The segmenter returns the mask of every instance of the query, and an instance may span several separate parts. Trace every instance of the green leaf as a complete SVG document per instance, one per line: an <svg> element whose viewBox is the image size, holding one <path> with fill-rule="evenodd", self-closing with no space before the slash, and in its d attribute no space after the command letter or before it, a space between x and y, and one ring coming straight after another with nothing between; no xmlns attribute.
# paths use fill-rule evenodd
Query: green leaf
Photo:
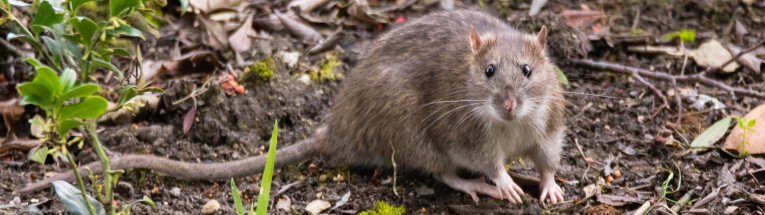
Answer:
<svg viewBox="0 0 765 215"><path fill-rule="evenodd" d="M723 136L724 136L730 124L732 117L728 116L716 122L699 135L693 140L691 144L692 150L695 153L703 151L707 149L706 147L708 147L716 142Z"/></svg>
<svg viewBox="0 0 765 215"><path fill-rule="evenodd" d="M144 196L142 200L138 200L141 202L143 202L150 205L152 208L156 210L157 209L156 205L153 201L153 200L146 196Z"/></svg>
<svg viewBox="0 0 765 215"><path fill-rule="evenodd" d="M273 174L275 158L275 154L277 141L278 121L275 121L274 127L270 141L270 144L266 164L261 181L261 191L258 196L257 209L257 215L265 215L267 210L270 192L272 178Z"/></svg>
<svg viewBox="0 0 765 215"><path fill-rule="evenodd" d="M122 79L123 77L123 72L117 68L117 67L112 64L111 63L99 58L93 58L90 65L91 69L91 70L98 67L102 67L110 70L113 71L118 74L119 79Z"/></svg>
<svg viewBox="0 0 765 215"><path fill-rule="evenodd" d="M138 37L142 39L143 40L145 40L143 33L139 30L128 25L121 25L121 26L113 30L111 33L115 36L125 35L134 37Z"/></svg>
<svg viewBox="0 0 765 215"><path fill-rule="evenodd" d="M2 3L5 9L6 7L9 12L11 8L10 5L9 0L2 0Z"/></svg>
<svg viewBox="0 0 765 215"><path fill-rule="evenodd" d="M41 164L44 164L48 154L48 150L49 151L47 146L41 146L31 155L30 160L37 162Z"/></svg>
<svg viewBox="0 0 765 215"><path fill-rule="evenodd" d="M24 98L20 101L20 105L24 105L31 104L36 105L41 107L46 106L52 106L53 99L50 88L38 83L31 82L27 82L17 86L18 93Z"/></svg>
<svg viewBox="0 0 765 215"><path fill-rule="evenodd" d="M31 58L26 58L25 61L32 65L36 69L43 66L39 61L35 59L30 57Z"/></svg>
<svg viewBox="0 0 765 215"><path fill-rule="evenodd" d="M239 215L244 215L244 211L242 203L239 192L236 186L235 182L233 178L231 178L231 183L232 195L235 205L236 214Z"/></svg>
<svg viewBox="0 0 765 215"><path fill-rule="evenodd" d="M68 211L73 214L89 214L85 201L82 196L81 191L70 184L63 181L57 180L52 182L51 182L54 188L57 195L61 200ZM89 195L87 195L88 201L90 201L98 215L106 214L102 204L98 201Z"/></svg>
<svg viewBox="0 0 765 215"><path fill-rule="evenodd" d="M64 120L73 118L77 118L84 119L93 118L97 117L101 115L106 111L107 105L107 101L103 98L99 96L90 96L83 99L80 103L72 105L64 106L60 113L59 120Z"/></svg>
<svg viewBox="0 0 765 215"><path fill-rule="evenodd" d="M116 48L112 50L112 54L115 54L124 56L129 57L131 56L130 53L123 49Z"/></svg>
<svg viewBox="0 0 765 215"><path fill-rule="evenodd" d="M41 26L52 26L63 21L63 14L56 13L51 5L48 1L43 1L38 8L37 13L32 23L34 33L36 38L42 31L43 30Z"/></svg>
<svg viewBox="0 0 765 215"><path fill-rule="evenodd" d="M560 83L564 85L568 85L569 83L567 78L560 68L557 66L554 67L554 68L556 72L559 82Z"/></svg>
<svg viewBox="0 0 765 215"><path fill-rule="evenodd" d="M187 10L188 10L189 0L179 0L181 5L181 15L184 15Z"/></svg>
<svg viewBox="0 0 765 215"><path fill-rule="evenodd" d="M90 47L93 43L94 37L99 29L98 25L90 19L85 17L76 17L78 18L73 18L69 20L69 21L77 32L78 32L80 36L80 40L86 47Z"/></svg>
<svg viewBox="0 0 765 215"><path fill-rule="evenodd" d="M21 40L28 43L33 44L37 43L37 41L33 38L27 35L20 34L8 33L6 37L6 41L7 39L8 41L16 39Z"/></svg>
<svg viewBox="0 0 765 215"><path fill-rule="evenodd" d="M113 180L111 181L113 182L112 187L116 187L119 177L125 173L125 171L120 169L121 170L114 170L109 173Z"/></svg>
<svg viewBox="0 0 765 215"><path fill-rule="evenodd" d="M746 119L742 118L737 118L737 122L738 126L742 128L746 128Z"/></svg>
<svg viewBox="0 0 765 215"><path fill-rule="evenodd" d="M163 89L155 87L147 87L149 88L144 88L138 91L138 93L151 92L160 93L164 93L165 91Z"/></svg>
<svg viewBox="0 0 765 215"><path fill-rule="evenodd" d="M57 129L59 136L64 137L66 136L66 132L67 133L72 129L78 126L83 125L85 124L81 122L76 120L69 119L67 120L59 121L58 126L57 124Z"/></svg>
<svg viewBox="0 0 765 215"><path fill-rule="evenodd" d="M662 40L670 40L678 37L684 42L694 42L695 40L695 31L693 30L681 29L681 31L678 31L666 34L661 37Z"/></svg>
<svg viewBox="0 0 765 215"><path fill-rule="evenodd" d="M65 95L66 94L71 90L74 85L77 78L76 73L75 71L69 68L65 68L62 72L60 77L60 81L62 86L62 91ZM62 99L65 100L67 99Z"/></svg>
<svg viewBox="0 0 765 215"><path fill-rule="evenodd" d="M42 36L41 39L47 47L53 56L56 66L60 65L60 61L62 54L63 50L61 44L57 41L47 36Z"/></svg>
<svg viewBox="0 0 765 215"><path fill-rule="evenodd" d="M51 97L52 98L60 93L62 87L58 75L51 68L47 67L41 67L36 70L37 76L34 78L33 83L40 84L50 89Z"/></svg>
<svg viewBox="0 0 765 215"><path fill-rule="evenodd" d="M118 100L118 106L122 106L125 103L134 97L137 96L138 92L135 90L135 86L131 85L127 85L120 88L120 97Z"/></svg>
<svg viewBox="0 0 765 215"><path fill-rule="evenodd" d="M140 0L110 0L109 2L109 6L110 16L113 17L120 17L124 15L128 11L136 7L140 4Z"/></svg>
<svg viewBox="0 0 765 215"><path fill-rule="evenodd" d="M87 3L94 0L72 0L68 1L71 3L71 10L73 11L77 11L79 8L80 7L86 3Z"/></svg>
<svg viewBox="0 0 765 215"><path fill-rule="evenodd" d="M753 120L750 120L747 126L750 128L754 127L756 124L756 119L751 119Z"/></svg>
<svg viewBox="0 0 765 215"><path fill-rule="evenodd" d="M95 84L83 84L85 85L80 85L72 89L68 92L62 97L61 96L61 100L65 101L72 98L79 97L86 97L90 96L99 91L100 91L100 86L99 86Z"/></svg>

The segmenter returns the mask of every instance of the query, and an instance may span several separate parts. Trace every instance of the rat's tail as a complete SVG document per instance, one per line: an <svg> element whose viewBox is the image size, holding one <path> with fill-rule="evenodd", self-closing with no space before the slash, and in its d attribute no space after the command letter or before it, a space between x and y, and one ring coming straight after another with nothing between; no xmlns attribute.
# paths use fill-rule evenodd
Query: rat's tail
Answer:
<svg viewBox="0 0 765 215"><path fill-rule="evenodd" d="M120 169L126 170L138 168L143 168L152 170L173 177L201 180L222 180L230 178L251 175L262 172L266 166L267 154L258 156L252 157L239 160L219 163L194 163L178 161L156 156L146 155L126 155L116 156L111 159L111 169L115 170ZM312 138L301 141L276 151L275 169L283 165L307 160L316 153L321 141L316 138L322 138L323 129L319 129L320 132ZM19 193L27 193L37 191L43 189L51 182L56 180L73 181L75 174L71 171L65 171L57 174L53 177L37 182L28 185L22 189L17 191ZM83 177L88 174L88 168L95 174L102 173L101 161L97 161L78 168L79 173Z"/></svg>

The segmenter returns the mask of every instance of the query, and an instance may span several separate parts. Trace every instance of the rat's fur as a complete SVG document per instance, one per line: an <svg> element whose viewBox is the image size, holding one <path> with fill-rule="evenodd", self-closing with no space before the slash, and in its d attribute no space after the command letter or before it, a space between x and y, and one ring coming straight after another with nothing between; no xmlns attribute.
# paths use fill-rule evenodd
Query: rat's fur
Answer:
<svg viewBox="0 0 765 215"><path fill-rule="evenodd" d="M489 177L497 184L513 184L503 167L506 161L519 156L529 156L543 173L543 180L550 180L558 162L564 131L564 103L562 92L552 65L547 58L545 50L546 30L536 36L520 33L496 18L479 12L459 10L434 13L412 21L383 35L371 45L358 65L351 70L323 125L312 138L277 151L277 165L306 160L316 152L336 161L357 165L389 166L394 149L397 164L432 174L456 189L470 193L475 198L474 192L488 194L500 198L509 195L508 191L491 191L483 184L471 184L479 187L464 188L465 182L451 176L459 168L481 173ZM122 155L112 159L112 169L148 168L171 176L195 179L224 179L261 172L265 163L265 155L231 162L205 164L180 162L158 157L138 155ZM32 185L20 191L27 192L42 188L51 180L70 178L72 174L61 173L57 176ZM501 105L509 98L517 101L517 107L508 112ZM489 79L483 72L490 63L496 67L496 74ZM529 65L533 70L531 77L525 77L521 71L522 65ZM96 163L87 166L96 173L100 170L100 165ZM470 35L473 28L477 34Z"/></svg>

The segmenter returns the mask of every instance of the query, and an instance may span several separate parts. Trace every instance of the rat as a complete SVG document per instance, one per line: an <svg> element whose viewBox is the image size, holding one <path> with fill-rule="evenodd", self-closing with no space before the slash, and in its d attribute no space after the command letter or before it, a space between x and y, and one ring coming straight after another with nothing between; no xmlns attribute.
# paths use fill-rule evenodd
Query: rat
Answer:
<svg viewBox="0 0 765 215"><path fill-rule="evenodd" d="M540 202L548 198L553 203L563 201L563 190L555 183L554 178L565 133L563 91L546 51L547 29L543 26L537 35L519 32L495 17L486 13L461 9L431 13L384 33L371 44L357 65L351 69L322 126L318 127L312 137L277 150L275 163L277 167L310 159L313 155L323 155L332 160L353 165L390 167L392 157L398 165L427 173L452 188L466 193L477 203L478 193L520 204L523 191L509 175L504 166L508 162L518 157L528 157L533 161L541 174L540 189ZM252 175L263 171L266 161L266 155L219 163L190 163L148 155L117 155L111 159L112 169L144 168L175 177L202 180L222 180L234 177ZM72 180L73 172L66 172L30 185L18 191L22 193L41 189L54 180ZM463 179L456 172L462 169L478 173L488 178L494 186L481 179ZM102 169L98 161L79 168L80 174L87 174L87 168L97 173Z"/></svg>

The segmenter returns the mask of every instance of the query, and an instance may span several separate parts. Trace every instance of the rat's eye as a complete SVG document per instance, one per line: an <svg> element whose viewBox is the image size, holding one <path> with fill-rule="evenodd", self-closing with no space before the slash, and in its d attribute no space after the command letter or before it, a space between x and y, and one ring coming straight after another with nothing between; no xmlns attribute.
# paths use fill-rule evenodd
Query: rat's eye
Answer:
<svg viewBox="0 0 765 215"><path fill-rule="evenodd" d="M485 76L486 74L487 78L491 78L494 74L495 73L495 69L494 65L490 65L486 68L485 72Z"/></svg>
<svg viewBox="0 0 765 215"><path fill-rule="evenodd" d="M522 68L523 75L528 78L531 76L532 72L531 68L528 65L524 65Z"/></svg>

